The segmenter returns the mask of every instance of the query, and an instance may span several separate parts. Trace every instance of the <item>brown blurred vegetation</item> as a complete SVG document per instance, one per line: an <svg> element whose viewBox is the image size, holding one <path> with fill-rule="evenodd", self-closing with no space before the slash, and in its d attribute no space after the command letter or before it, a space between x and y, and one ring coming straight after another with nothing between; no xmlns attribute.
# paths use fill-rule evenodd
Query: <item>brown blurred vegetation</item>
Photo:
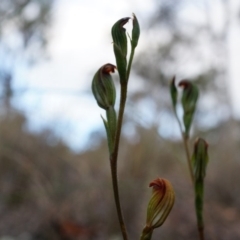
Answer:
<svg viewBox="0 0 240 240"><path fill-rule="evenodd" d="M106 142L103 138L96 147L77 154L72 152L65 144L58 140L49 129L37 134L29 132L26 128L26 120L22 114L13 111L6 116L1 116L0 123L0 236L10 236L14 239L63 239L67 240L84 239L121 239L113 200ZM119 176L120 192L125 219L132 239L137 239L144 224L148 199L150 195L149 182L156 177L163 177L171 180L176 192L176 203L166 222L160 229L155 231L153 239L197 239L193 201L193 192L181 142L164 139L160 138L154 127L148 129L138 126L136 136L130 140L126 137L122 138L119 160ZM205 211L206 231L207 239L211 240L218 239L240 239L239 225L240 217L240 191L239 187L240 177L239 172L240 164L239 160L240 148L239 122L229 121L208 132L199 133L208 140L210 147L210 160L206 178Z"/></svg>

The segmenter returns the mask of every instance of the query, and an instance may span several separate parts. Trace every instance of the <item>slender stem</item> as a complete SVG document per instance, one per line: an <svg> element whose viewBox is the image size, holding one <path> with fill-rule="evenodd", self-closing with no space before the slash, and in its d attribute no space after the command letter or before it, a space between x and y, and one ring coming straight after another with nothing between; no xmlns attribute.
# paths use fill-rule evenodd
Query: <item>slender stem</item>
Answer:
<svg viewBox="0 0 240 240"><path fill-rule="evenodd" d="M199 238L200 240L204 240L205 239L204 236L204 231L203 226L202 228L198 228Z"/></svg>
<svg viewBox="0 0 240 240"><path fill-rule="evenodd" d="M143 230L141 235L140 240L151 240L153 231L153 229L152 229L147 226L145 226Z"/></svg>
<svg viewBox="0 0 240 240"><path fill-rule="evenodd" d="M186 155L188 166L189 170L192 183L194 183L194 176L191 164L191 158L188 143L188 138L184 132L184 131L181 124L180 119L179 119L175 109L174 110L174 111L177 121L179 125L182 136L182 138L183 142Z"/></svg>
<svg viewBox="0 0 240 240"><path fill-rule="evenodd" d="M113 189L115 202L119 222L122 234L124 240L128 240L128 238L126 228L124 221L120 202L118 186L117 173L117 165L118 151L120 138L124 112L127 95L127 83L121 85L121 86L120 107L118 117L116 134L114 144L114 148L112 153L110 157L111 168L112 180Z"/></svg>
<svg viewBox="0 0 240 240"><path fill-rule="evenodd" d="M112 182L114 195L115 203L117 210L118 218L122 234L124 240L128 240L128 237L122 213L120 200L118 187L117 172L117 163L119 144L120 138L124 112L126 100L127 98L127 85L130 73L132 63L134 55L134 50L132 47L130 55L127 70L127 80L125 81L120 81L121 83L121 87L120 104L118 116L117 126L115 138L113 151L111 154L110 158L111 166Z"/></svg>
<svg viewBox="0 0 240 240"><path fill-rule="evenodd" d="M187 160L190 174L192 183L194 184L194 177L193 170L191 164L191 158L189 148L189 140L188 136L185 135L187 134L185 134L181 124L180 120L177 115L176 111L174 108L174 112L178 123L181 131L183 142L185 150ZM203 227L198 227L199 238L200 240L204 240L204 231Z"/></svg>
<svg viewBox="0 0 240 240"><path fill-rule="evenodd" d="M182 135L185 151L187 160L190 173L192 183L194 183L194 176L192 167L191 162L191 158L188 144L189 140L188 142L188 137L184 134L186 133L182 133Z"/></svg>
<svg viewBox="0 0 240 240"><path fill-rule="evenodd" d="M113 152L115 136L116 133L117 123L116 111L115 111L114 107L111 106L110 108L106 110L107 123L107 127L105 126L107 131L107 135L109 148L109 152L111 153Z"/></svg>
<svg viewBox="0 0 240 240"><path fill-rule="evenodd" d="M127 81L129 78L130 72L133 59L135 50L135 48L131 48L131 53L130 54L128 66L127 71Z"/></svg>
<svg viewBox="0 0 240 240"><path fill-rule="evenodd" d="M113 151L110 156L111 170L112 178L112 182L114 195L115 203L117 211L118 218L122 234L124 240L128 240L128 237L125 224L122 212L120 200L118 187L117 170L117 162L119 145L123 120L125 105L127 97L127 85L130 73L132 63L134 55L134 48L132 48L131 51L128 63L127 72L127 79L125 80L120 79L121 87L120 104L118 116L117 126L115 138Z"/></svg>
<svg viewBox="0 0 240 240"><path fill-rule="evenodd" d="M115 203L117 211L118 218L122 234L124 240L128 240L127 232L123 217L122 211L121 208L120 200L118 187L117 172L117 164L115 163L111 160L111 166L112 182L114 195Z"/></svg>

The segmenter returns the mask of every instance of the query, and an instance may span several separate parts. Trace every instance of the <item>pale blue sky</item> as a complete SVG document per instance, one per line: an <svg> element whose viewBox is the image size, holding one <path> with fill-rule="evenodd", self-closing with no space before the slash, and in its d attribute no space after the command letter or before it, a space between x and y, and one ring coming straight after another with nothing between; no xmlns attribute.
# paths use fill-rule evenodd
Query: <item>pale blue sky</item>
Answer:
<svg viewBox="0 0 240 240"><path fill-rule="evenodd" d="M141 24L144 23L147 18L154 10L154 0L143 1L131 0L118 0L114 1L108 0L59 0L54 7L53 14L53 22L49 32L49 43L48 48L49 60L41 62L26 71L21 73L25 80L24 84L30 89L40 89L47 90L47 92L30 92L24 95L20 103L28 114L31 128L39 128L45 126L51 126L73 146L76 148L84 144L87 134L92 130L103 126L100 116L103 112L97 106L94 99L86 92L90 90L92 76L95 70L105 63L109 62L115 63L112 47L110 30L114 22L123 17L131 16L133 11L137 16ZM240 71L239 64L240 48L239 44L240 40L240 33L238 26L234 26L230 31L229 49L231 62L229 76L231 76L230 85L231 92L234 96L232 100L235 114L240 117L239 103L240 103L239 87ZM143 49L148 43L147 36L142 33L141 38L137 51ZM221 20L221 9L215 7L214 12L216 28ZM184 14L190 18L196 16L193 9L189 7ZM199 16L198 21L202 20Z"/></svg>

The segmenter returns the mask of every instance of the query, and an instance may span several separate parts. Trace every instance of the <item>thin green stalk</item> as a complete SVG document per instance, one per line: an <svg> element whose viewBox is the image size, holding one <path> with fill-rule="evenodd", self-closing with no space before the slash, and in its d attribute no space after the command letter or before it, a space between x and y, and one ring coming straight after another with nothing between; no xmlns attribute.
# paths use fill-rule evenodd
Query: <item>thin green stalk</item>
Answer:
<svg viewBox="0 0 240 240"><path fill-rule="evenodd" d="M109 109L106 110L107 124L105 127L107 131L108 144L109 148L109 153L111 154L113 152L115 136L116 133L117 121L116 111L115 111L114 107L110 106Z"/></svg>
<svg viewBox="0 0 240 240"><path fill-rule="evenodd" d="M153 229L151 229L147 226L145 226L143 230L141 235L140 240L151 240L153 231Z"/></svg>
<svg viewBox="0 0 240 240"><path fill-rule="evenodd" d="M122 212L121 207L119 195L118 185L117 174L117 165L118 164L114 163L113 159L111 159L111 165L112 183L113 188L115 203L117 211L118 218L122 234L124 240L128 240L127 232L126 227L124 221Z"/></svg>
<svg viewBox="0 0 240 240"><path fill-rule="evenodd" d="M125 81L119 81L122 83L121 86L120 104L118 116L117 126L114 144L114 148L112 153L110 157L111 166L112 182L114 195L115 203L117 211L118 218L122 234L124 240L128 240L127 230L125 225L120 201L118 184L117 173L117 162L119 145L120 139L123 120L124 111L127 97L127 85L130 73L132 63L134 55L134 49L131 49L131 51L128 63L127 72L127 80Z"/></svg>
<svg viewBox="0 0 240 240"><path fill-rule="evenodd" d="M135 48L132 48L131 51L130 55L129 60L127 71L127 81L129 78L130 72L133 59L135 51Z"/></svg>
<svg viewBox="0 0 240 240"><path fill-rule="evenodd" d="M185 133L184 132L180 121L174 108L174 111L177 121L179 125L182 136L182 138L186 155L187 160L190 173L192 183L194 184L194 176L192 167L191 162L191 158L189 148L189 140ZM200 240L204 240L204 231L203 227L199 227L198 225L198 230L199 238Z"/></svg>
<svg viewBox="0 0 240 240"><path fill-rule="evenodd" d="M126 228L124 221L120 202L118 186L117 171L117 163L119 144L120 138L124 112L127 95L127 83L121 86L120 106L119 110L116 133L114 147L113 151L110 157L111 168L112 180L113 189L115 202L119 222L122 234L124 240L128 240L128 238Z"/></svg>
<svg viewBox="0 0 240 240"><path fill-rule="evenodd" d="M194 183L194 176L192 167L191 162L191 158L189 148L189 144L188 137L183 133L182 132L182 137L184 145L186 156L187 160L190 173L192 183Z"/></svg>
<svg viewBox="0 0 240 240"><path fill-rule="evenodd" d="M183 142L186 155L188 166L189 170L192 183L194 183L194 177L193 170L191 164L191 158L188 143L188 138L185 134L182 127L180 120L178 117L178 116L175 109L174 110L174 111L177 121L179 125L182 136L182 138Z"/></svg>

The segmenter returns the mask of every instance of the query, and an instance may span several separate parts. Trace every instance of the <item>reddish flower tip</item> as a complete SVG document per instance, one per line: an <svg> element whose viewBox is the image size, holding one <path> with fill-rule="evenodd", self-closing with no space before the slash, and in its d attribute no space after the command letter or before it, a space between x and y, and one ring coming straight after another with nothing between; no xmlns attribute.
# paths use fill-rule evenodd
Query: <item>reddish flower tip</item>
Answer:
<svg viewBox="0 0 240 240"><path fill-rule="evenodd" d="M107 73L105 74L114 73L115 72L116 66L112 64L109 63L102 66L102 73Z"/></svg>
<svg viewBox="0 0 240 240"><path fill-rule="evenodd" d="M120 26L122 27L129 21L130 17L125 17L127 18L122 18L120 21Z"/></svg>
<svg viewBox="0 0 240 240"><path fill-rule="evenodd" d="M153 190L160 190L164 192L166 191L166 182L165 182L166 180L159 178L156 179L151 182L150 181L149 187L153 187Z"/></svg>
<svg viewBox="0 0 240 240"><path fill-rule="evenodd" d="M158 178L149 183L149 187L152 187L152 196L149 202L147 214L147 223L146 225L151 227L153 229L158 227L162 225L170 212L174 203L175 196L173 188L171 184L168 180L162 178Z"/></svg>
<svg viewBox="0 0 240 240"><path fill-rule="evenodd" d="M178 85L179 87L183 87L184 89L188 88L191 84L188 80L181 80Z"/></svg>

